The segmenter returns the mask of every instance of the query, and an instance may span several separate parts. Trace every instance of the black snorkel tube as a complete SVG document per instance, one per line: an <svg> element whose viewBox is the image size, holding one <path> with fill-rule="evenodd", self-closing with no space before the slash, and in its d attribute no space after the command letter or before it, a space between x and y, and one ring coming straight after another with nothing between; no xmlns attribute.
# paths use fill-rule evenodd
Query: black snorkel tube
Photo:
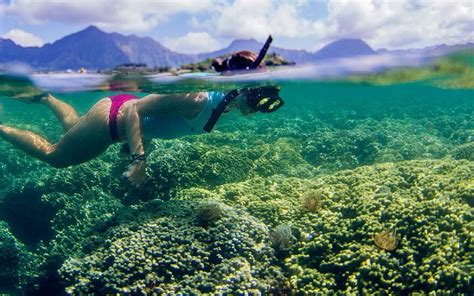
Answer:
<svg viewBox="0 0 474 296"><path fill-rule="evenodd" d="M241 91L240 89L234 89L225 95L225 96L219 104L212 111L211 115L205 125L203 129L207 132L211 132L220 117L225 110L229 103L238 96L240 95Z"/></svg>
<svg viewBox="0 0 474 296"><path fill-rule="evenodd" d="M245 92L245 102L250 108L256 112L269 113L273 112L280 108L284 103L283 99L279 95L280 88L274 86L262 86L260 87L248 87L240 89L235 89L226 94L220 103L213 109L211 114L203 129L207 132L211 132L220 117L232 100L236 99L241 94Z"/></svg>
<svg viewBox="0 0 474 296"><path fill-rule="evenodd" d="M268 50L273 39L271 35L269 35L264 45L260 51L258 56L257 56L256 60L252 62L248 69L254 69L259 66L262 61L264 58Z"/></svg>

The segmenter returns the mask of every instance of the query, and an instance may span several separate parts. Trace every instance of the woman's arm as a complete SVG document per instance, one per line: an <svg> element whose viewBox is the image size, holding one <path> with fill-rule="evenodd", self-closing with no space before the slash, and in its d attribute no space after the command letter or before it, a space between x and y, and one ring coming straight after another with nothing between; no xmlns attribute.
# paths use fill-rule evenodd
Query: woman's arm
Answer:
<svg viewBox="0 0 474 296"><path fill-rule="evenodd" d="M126 109L124 116L125 116L126 134L128 144L130 149L130 153L133 161L124 174L134 186L139 187L143 184L146 178L145 170L146 166L145 159L145 154L140 124L140 117L137 111L137 103L134 103Z"/></svg>
<svg viewBox="0 0 474 296"><path fill-rule="evenodd" d="M140 125L140 117L137 111L137 105L138 104L134 103L126 109L125 115L126 121L126 133L127 139L130 149L130 154L137 154L141 155L144 154L144 149Z"/></svg>
<svg viewBox="0 0 474 296"><path fill-rule="evenodd" d="M202 109L207 101L207 93L201 92L200 93L178 94L164 95L152 94L136 101L126 109L124 116L127 141L129 146L133 161L124 175L128 178L131 183L137 187L141 186L146 179L145 168L145 155L141 127L141 116L159 116L165 114L177 114L188 118L192 118L198 114Z"/></svg>

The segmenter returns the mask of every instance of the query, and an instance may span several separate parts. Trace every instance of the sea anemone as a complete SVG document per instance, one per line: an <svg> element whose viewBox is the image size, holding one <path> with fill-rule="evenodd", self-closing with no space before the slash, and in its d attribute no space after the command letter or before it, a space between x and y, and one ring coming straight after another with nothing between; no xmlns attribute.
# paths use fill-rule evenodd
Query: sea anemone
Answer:
<svg viewBox="0 0 474 296"><path fill-rule="evenodd" d="M305 192L300 198L302 206L306 211L313 212L313 213L318 211L321 207L323 203L323 196L320 190L312 190L311 191Z"/></svg>
<svg viewBox="0 0 474 296"><path fill-rule="evenodd" d="M399 237L398 236L395 230L385 230L383 231L375 234L374 237L375 244L381 249L389 251L391 251L395 250L398 244Z"/></svg>
<svg viewBox="0 0 474 296"><path fill-rule="evenodd" d="M279 224L274 230L271 234L271 240L274 247L277 251L287 251L289 248L294 237L290 226L285 224Z"/></svg>

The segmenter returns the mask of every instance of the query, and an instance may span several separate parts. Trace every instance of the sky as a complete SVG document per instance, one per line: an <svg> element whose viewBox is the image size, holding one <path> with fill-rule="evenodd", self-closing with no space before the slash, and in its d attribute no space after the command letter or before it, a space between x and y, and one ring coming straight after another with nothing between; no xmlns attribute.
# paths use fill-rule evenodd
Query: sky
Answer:
<svg viewBox="0 0 474 296"><path fill-rule="evenodd" d="M95 25L104 31L151 37L171 49L183 53L193 53L208 52L226 47L233 39L252 38L264 42L269 33L273 35L274 41L273 45L285 48L315 51L330 42L344 38L360 38L376 49L384 48L389 49L421 48L438 44L454 44L474 42L474 0L112 0L0 0L0 37L10 39L21 46L41 46L46 43L51 43L68 34L79 31L90 25Z"/></svg>

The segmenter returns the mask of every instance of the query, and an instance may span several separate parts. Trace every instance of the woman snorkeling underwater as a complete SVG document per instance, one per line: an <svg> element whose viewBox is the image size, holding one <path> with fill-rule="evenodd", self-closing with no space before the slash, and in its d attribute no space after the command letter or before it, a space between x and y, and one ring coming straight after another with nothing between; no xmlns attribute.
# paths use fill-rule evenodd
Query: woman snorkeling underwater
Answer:
<svg viewBox="0 0 474 296"><path fill-rule="evenodd" d="M52 144L37 134L0 124L0 137L9 142L19 149L57 168L62 168L86 162L100 155L112 144L118 142L125 142L129 145L132 162L124 174L134 186L139 187L146 179L145 169L146 161L143 139L161 138L166 139L175 138L186 135L210 132L222 114L236 108L244 115L259 112L267 113L277 111L284 103L279 94L279 88L272 86L238 88L226 93L213 91L182 94L171 94L167 95L151 94L141 98L128 94L120 94L99 100L85 115L79 117L73 107L59 100L51 95L16 98L22 101L27 102L40 103L50 108L61 123L65 134L58 143Z"/></svg>

